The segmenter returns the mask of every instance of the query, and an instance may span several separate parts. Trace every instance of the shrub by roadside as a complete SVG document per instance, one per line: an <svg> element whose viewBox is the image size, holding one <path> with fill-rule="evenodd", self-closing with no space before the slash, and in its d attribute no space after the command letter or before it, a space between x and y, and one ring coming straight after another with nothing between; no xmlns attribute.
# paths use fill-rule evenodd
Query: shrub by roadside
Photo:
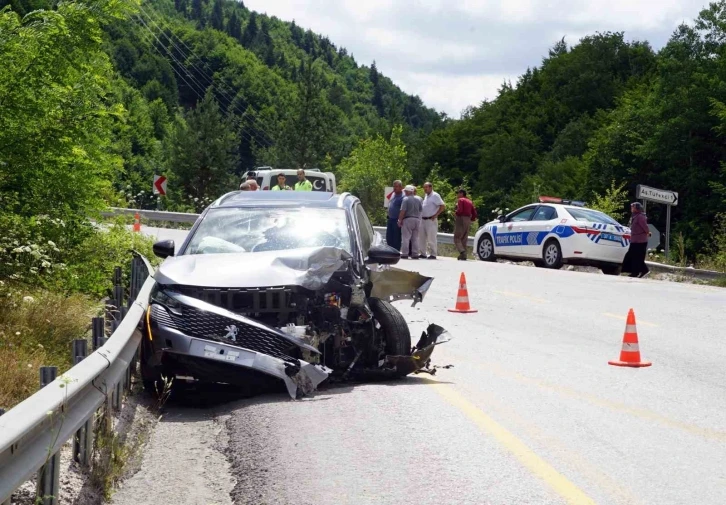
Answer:
<svg viewBox="0 0 726 505"><path fill-rule="evenodd" d="M101 300L112 287L113 270L115 266L128 266L132 256L130 251L134 249L152 258L152 241L148 238L132 232L122 225L107 224L102 229L83 223L77 223L72 227L60 220L47 217L25 218L8 213L0 215L0 220L5 232L0 241L0 285L0 385L0 408L7 409L38 390L38 366L58 366L60 373L72 367L71 357L71 340L88 337L91 317L102 314Z"/></svg>

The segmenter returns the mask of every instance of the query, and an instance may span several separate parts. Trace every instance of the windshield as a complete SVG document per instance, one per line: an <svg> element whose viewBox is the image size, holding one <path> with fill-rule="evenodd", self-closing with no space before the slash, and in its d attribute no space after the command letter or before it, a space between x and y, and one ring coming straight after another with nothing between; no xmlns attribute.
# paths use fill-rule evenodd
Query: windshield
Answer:
<svg viewBox="0 0 726 505"><path fill-rule="evenodd" d="M196 230L184 254L203 254L257 252L328 246L340 248L352 254L345 210L341 209L279 208L218 208L209 211Z"/></svg>
<svg viewBox="0 0 726 505"><path fill-rule="evenodd" d="M567 207L567 211L572 215L572 217L579 221L586 221L596 223L615 225L621 225L617 221L602 212L591 209Z"/></svg>

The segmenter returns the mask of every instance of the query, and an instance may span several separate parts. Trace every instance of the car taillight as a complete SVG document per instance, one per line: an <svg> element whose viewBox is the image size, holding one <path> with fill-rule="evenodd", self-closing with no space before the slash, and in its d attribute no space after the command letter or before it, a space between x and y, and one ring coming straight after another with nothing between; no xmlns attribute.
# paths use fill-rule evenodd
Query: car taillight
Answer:
<svg viewBox="0 0 726 505"><path fill-rule="evenodd" d="M592 233L596 230L591 230L586 227L571 226L571 229L576 233L581 234L585 234Z"/></svg>

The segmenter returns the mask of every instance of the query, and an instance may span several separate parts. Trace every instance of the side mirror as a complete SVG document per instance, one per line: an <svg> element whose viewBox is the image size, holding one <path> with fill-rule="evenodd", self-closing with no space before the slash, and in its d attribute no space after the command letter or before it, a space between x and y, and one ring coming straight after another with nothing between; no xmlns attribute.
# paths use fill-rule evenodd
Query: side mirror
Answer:
<svg viewBox="0 0 726 505"><path fill-rule="evenodd" d="M397 250L387 245L375 245L370 248L368 252L368 257L366 261L367 264L375 264L388 265L397 264L400 259L400 252Z"/></svg>
<svg viewBox="0 0 726 505"><path fill-rule="evenodd" d="M170 256L174 256L175 252L175 244L174 240L165 240L157 242L153 245L153 251L156 256L163 259Z"/></svg>
<svg viewBox="0 0 726 505"><path fill-rule="evenodd" d="M502 223L506 222L506 217L505 215L501 215L497 217L500 223Z"/></svg>

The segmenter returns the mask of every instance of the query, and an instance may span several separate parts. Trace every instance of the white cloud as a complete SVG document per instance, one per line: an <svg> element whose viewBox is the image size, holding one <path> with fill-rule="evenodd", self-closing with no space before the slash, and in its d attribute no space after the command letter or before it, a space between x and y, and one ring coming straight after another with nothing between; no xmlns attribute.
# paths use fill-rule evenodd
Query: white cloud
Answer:
<svg viewBox="0 0 726 505"><path fill-rule="evenodd" d="M455 117L466 107L494 97L505 76L513 81L529 67L538 65L553 44L564 36L569 44L575 44L583 35L609 31L624 31L627 39L649 40L656 48L665 43L677 25L696 17L708 0L537 0L244 0L248 7L289 21L294 19L299 26L328 36L335 44L346 48L360 64L369 65L375 60L380 71L409 93L420 95L426 104Z"/></svg>

